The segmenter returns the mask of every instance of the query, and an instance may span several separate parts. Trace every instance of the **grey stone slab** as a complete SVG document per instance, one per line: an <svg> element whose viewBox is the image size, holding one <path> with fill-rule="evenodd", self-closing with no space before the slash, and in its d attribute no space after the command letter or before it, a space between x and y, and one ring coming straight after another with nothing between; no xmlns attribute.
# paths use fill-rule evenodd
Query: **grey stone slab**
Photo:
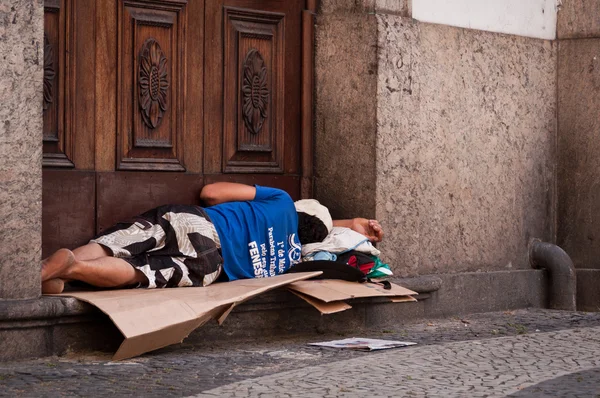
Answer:
<svg viewBox="0 0 600 398"><path fill-rule="evenodd" d="M547 277L544 271L536 270L516 270L502 272L446 274L438 275L442 281L442 288L433 296L431 301L426 304L430 307L428 313L448 314L446 313L462 314L533 307L542 308L547 307Z"/></svg>
<svg viewBox="0 0 600 398"><path fill-rule="evenodd" d="M51 344L51 330L48 328L41 327L37 328L0 330L0 347L1 357L3 361L7 361L17 359L42 357L52 355Z"/></svg>
<svg viewBox="0 0 600 398"><path fill-rule="evenodd" d="M422 275L417 277L407 278L390 278L391 281L400 285L408 289L421 293L429 293L434 292L440 289L443 283L441 278L436 275Z"/></svg>
<svg viewBox="0 0 600 398"><path fill-rule="evenodd" d="M600 269L577 269L576 273L577 277L577 309L581 311L600 311Z"/></svg>
<svg viewBox="0 0 600 398"><path fill-rule="evenodd" d="M380 248L399 276L475 271L528 269L527 244L532 236L551 242L554 233L556 108L556 45L549 41L422 23L390 15L378 15L377 157L377 218L387 230L387 236Z"/></svg>
<svg viewBox="0 0 600 398"><path fill-rule="evenodd" d="M4 221L0 233L0 299L36 298L40 295L39 263L41 254L41 197L42 123L43 46L43 0L16 0L0 2L0 87L0 190L0 218Z"/></svg>
<svg viewBox="0 0 600 398"><path fill-rule="evenodd" d="M597 218L600 210L600 159L597 155L600 151L600 142L597 138L600 133L600 116L597 111L600 106L600 39L579 39L559 41L558 86L558 168L557 172L558 188L558 226L557 243L571 256L576 268L600 269L600 223Z"/></svg>
<svg viewBox="0 0 600 398"><path fill-rule="evenodd" d="M25 300L0 300L0 324L4 321L12 321L12 322L55 318L82 315L97 312L96 308L75 298L65 297L55 297L45 296L39 299Z"/></svg>

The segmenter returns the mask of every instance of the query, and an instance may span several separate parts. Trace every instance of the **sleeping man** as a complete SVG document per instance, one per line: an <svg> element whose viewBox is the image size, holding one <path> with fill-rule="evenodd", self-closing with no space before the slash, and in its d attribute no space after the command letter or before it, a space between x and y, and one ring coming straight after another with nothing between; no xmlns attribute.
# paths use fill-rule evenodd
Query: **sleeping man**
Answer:
<svg viewBox="0 0 600 398"><path fill-rule="evenodd" d="M294 203L287 193L279 189L233 183L217 183L207 185L201 190L200 198L208 207L188 205L167 205L158 207L108 229L85 245L72 250L60 249L42 262L42 292L49 294L62 292L66 281L78 280L97 287L144 287L151 288L197 286L207 286L220 276L225 280L231 280L279 275L301 260L301 244L323 241L333 226L348 227L364 235L373 242L381 241L384 234L378 221L359 218L347 220L332 220L327 208L312 199L301 200Z"/></svg>

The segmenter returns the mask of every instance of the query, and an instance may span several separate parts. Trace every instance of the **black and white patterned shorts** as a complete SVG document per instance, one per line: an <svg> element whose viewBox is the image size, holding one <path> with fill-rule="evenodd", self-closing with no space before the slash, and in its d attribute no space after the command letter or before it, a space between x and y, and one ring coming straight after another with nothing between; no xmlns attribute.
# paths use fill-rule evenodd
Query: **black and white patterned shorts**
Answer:
<svg viewBox="0 0 600 398"><path fill-rule="evenodd" d="M177 205L164 205L146 212L127 222L120 223L110 228L94 239L89 243L97 243L108 249L114 257L122 258L144 274L148 280L147 288L195 286L207 286L216 280L221 273L223 260L220 252L221 244L215 228L204 210L200 206Z"/></svg>

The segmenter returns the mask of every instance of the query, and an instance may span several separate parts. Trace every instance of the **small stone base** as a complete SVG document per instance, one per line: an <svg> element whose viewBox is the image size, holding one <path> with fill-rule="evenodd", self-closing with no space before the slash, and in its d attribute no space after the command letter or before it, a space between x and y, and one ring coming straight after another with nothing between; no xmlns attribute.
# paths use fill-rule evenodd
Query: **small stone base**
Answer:
<svg viewBox="0 0 600 398"><path fill-rule="evenodd" d="M600 312L600 269L576 269L577 281L577 310L581 311Z"/></svg>
<svg viewBox="0 0 600 398"><path fill-rule="evenodd" d="M0 301L0 360L9 360L40 357L55 355L63 355L71 351L82 351L115 350L122 339L122 335L106 315L89 305L72 298L52 297L43 297L37 300L6 300Z"/></svg>

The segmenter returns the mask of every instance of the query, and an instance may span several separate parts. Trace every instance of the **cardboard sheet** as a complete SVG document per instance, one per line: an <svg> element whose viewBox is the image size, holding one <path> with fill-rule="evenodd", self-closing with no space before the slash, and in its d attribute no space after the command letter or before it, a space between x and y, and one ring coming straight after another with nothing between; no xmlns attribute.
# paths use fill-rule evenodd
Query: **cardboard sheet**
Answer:
<svg viewBox="0 0 600 398"><path fill-rule="evenodd" d="M396 297L391 297L391 299L390 300L395 303L414 302L418 301L417 300L417 299L411 296L400 296Z"/></svg>
<svg viewBox="0 0 600 398"><path fill-rule="evenodd" d="M294 292L301 293L302 295L314 298L326 303L356 298L377 297L392 297L417 295L418 293L392 283L390 290L385 290L382 285L373 283L358 283L332 279L330 280L321 280L301 281L292 283L285 287Z"/></svg>
<svg viewBox="0 0 600 398"><path fill-rule="evenodd" d="M301 298L314 307L322 314L331 314L344 311L352 308L350 305L342 301L333 302L327 303L320 300L303 294L295 291L294 290L290 290L292 293Z"/></svg>
<svg viewBox="0 0 600 398"><path fill-rule="evenodd" d="M207 287L163 289L133 289L78 292L68 292L58 295L78 298L95 306L108 315L122 333L125 339L114 356L115 360L126 359L182 341L195 329L212 319L218 319L219 323L223 322L234 306L267 291L319 275L320 271L314 272L287 274L274 277L242 280L214 284Z"/></svg>

